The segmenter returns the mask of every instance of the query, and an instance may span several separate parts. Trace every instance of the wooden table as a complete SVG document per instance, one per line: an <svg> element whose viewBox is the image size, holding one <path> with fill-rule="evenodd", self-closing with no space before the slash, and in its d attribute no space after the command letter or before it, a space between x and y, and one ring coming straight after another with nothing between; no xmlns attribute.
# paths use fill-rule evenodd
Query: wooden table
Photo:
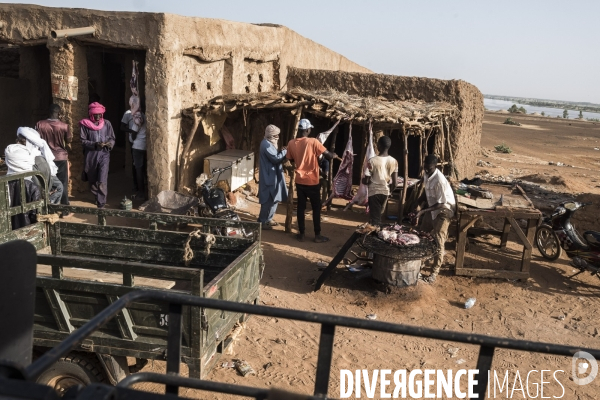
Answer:
<svg viewBox="0 0 600 400"><path fill-rule="evenodd" d="M455 270L456 275L507 279L527 279L529 275L530 262L537 225L542 216L540 211L532 208L513 208L497 206L494 210L482 210L474 209L458 210L457 218L458 222ZM464 262L468 233L489 234L500 237L500 247L505 249L511 229L514 229L519 241L523 246L523 252L520 271L498 270L479 268L464 268ZM474 228L476 222L487 217L504 218L504 225L502 230ZM517 222L519 218L527 221L525 232Z"/></svg>

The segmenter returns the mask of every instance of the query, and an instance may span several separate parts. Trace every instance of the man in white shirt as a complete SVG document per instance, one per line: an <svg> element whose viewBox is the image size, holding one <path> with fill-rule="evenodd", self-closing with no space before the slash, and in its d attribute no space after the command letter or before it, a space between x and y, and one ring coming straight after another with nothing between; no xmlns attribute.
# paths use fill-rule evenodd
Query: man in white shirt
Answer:
<svg viewBox="0 0 600 400"><path fill-rule="evenodd" d="M147 189L146 185L147 179L147 153L146 148L147 122L144 114L140 110L133 114L129 109L125 113L121 121L121 131L129 134L129 140L132 145L132 155L134 171L133 177L134 189L136 196L147 200Z"/></svg>
<svg viewBox="0 0 600 400"><path fill-rule="evenodd" d="M454 215L456 210L456 204L453 190L445 176L437 169L438 159L435 155L429 155L425 157L424 166L424 187L425 191L424 195L420 197L418 202L420 210L417 214L417 221L423 216L429 214L433 227L431 233L438 243L440 247L438 253L434 256L433 273L426 279L430 283L434 283L443 263L444 251L445 243L448 236L448 229L451 219ZM427 208L423 207L427 204Z"/></svg>
<svg viewBox="0 0 600 400"><path fill-rule="evenodd" d="M389 156L388 152L391 146L391 138L387 136L383 136L378 139L377 146L380 155L371 158L368 162L368 167L365 173L362 183L368 186L368 199L370 219L370 224L376 226L381 225L382 215L385 210L389 196L395 189L397 184L398 162L393 157Z"/></svg>

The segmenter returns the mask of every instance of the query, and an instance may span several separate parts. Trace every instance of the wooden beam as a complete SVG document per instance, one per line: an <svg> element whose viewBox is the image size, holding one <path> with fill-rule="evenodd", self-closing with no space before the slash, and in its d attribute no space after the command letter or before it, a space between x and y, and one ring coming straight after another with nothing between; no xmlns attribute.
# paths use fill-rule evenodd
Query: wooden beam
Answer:
<svg viewBox="0 0 600 400"><path fill-rule="evenodd" d="M501 248L505 248L507 244L509 233L510 233L511 225L509 220L505 218L505 220L502 233L501 234L501 241L500 246Z"/></svg>
<svg viewBox="0 0 600 400"><path fill-rule="evenodd" d="M459 272L463 267L466 248L467 238L467 233L468 229L474 225L478 220L482 218L481 216L477 216L474 218L470 219L465 223L462 221L469 216L462 213L460 213L457 218L458 218L458 223L457 242L456 247L455 270L457 275L461 275Z"/></svg>
<svg viewBox="0 0 600 400"><path fill-rule="evenodd" d="M527 195L525 191L518 185L515 185L517 190L518 190L523 197L527 200L531 208L536 208L533 203Z"/></svg>
<svg viewBox="0 0 600 400"><path fill-rule="evenodd" d="M176 190L181 190L183 186L183 175L184 169L186 165L187 155L190 149L197 130L201 121L201 117L195 112L192 113L194 121L192 127L189 132L183 151L179 158L180 162L178 169L179 177Z"/></svg>
<svg viewBox="0 0 600 400"><path fill-rule="evenodd" d="M440 157L440 161L443 162L445 161L445 144L444 146L445 140L445 133L443 129L440 130L441 138L440 142L441 144ZM442 170L443 172L443 168L442 166Z"/></svg>
<svg viewBox="0 0 600 400"><path fill-rule="evenodd" d="M424 158L423 145L423 136L420 136L419 139L419 178L422 178L424 172L423 167Z"/></svg>
<svg viewBox="0 0 600 400"><path fill-rule="evenodd" d="M459 180L459 176L454 164L454 160L453 155L450 138L450 132L448 127L448 132L446 136L448 149L449 159L451 171L450 172L450 176L456 175L455 176L458 181ZM445 118L441 118L441 126L443 127L445 120Z"/></svg>
<svg viewBox="0 0 600 400"><path fill-rule="evenodd" d="M329 163L329 167L327 183L327 199L331 198L333 191L333 158ZM332 133L331 144L329 151L334 154L335 154L336 141L339 128L335 128ZM327 206L327 211L331 211L331 201Z"/></svg>
<svg viewBox="0 0 600 400"><path fill-rule="evenodd" d="M461 224L460 228L460 232L466 233L470 228L474 226L476 222L482 219L481 215L477 217L472 219L467 223L463 226Z"/></svg>
<svg viewBox="0 0 600 400"><path fill-rule="evenodd" d="M404 163L403 168L403 180L404 178L402 194L400 203L399 208L398 222L401 222L404 216L404 211L406 199L406 195L408 184L408 153L407 134L403 127L402 129L403 145L403 159Z"/></svg>
<svg viewBox="0 0 600 400"><path fill-rule="evenodd" d="M287 208L286 212L285 229L285 233L292 233L292 227L294 196L295 173L295 169L290 172L290 180L288 194ZM302 107L299 107L296 112L294 123L292 131L291 140L295 139L298 129L298 125L302 115Z"/></svg>
<svg viewBox="0 0 600 400"><path fill-rule="evenodd" d="M517 235L526 249L532 249L532 243L523 232L521 228L514 218L510 217L511 218L506 218L509 220L510 224L514 229Z"/></svg>
<svg viewBox="0 0 600 400"><path fill-rule="evenodd" d="M357 239L363 235L355 230L351 236L338 252L336 255L322 273L317 279L315 286L314 291L318 291L321 287L325 281L330 275L336 267L343 259L345 255L352 247Z"/></svg>
<svg viewBox="0 0 600 400"><path fill-rule="evenodd" d="M529 275L530 264L532 251L532 246L524 248L522 260L521 271ZM526 237L529 243L533 243L535 239L535 232L536 234L538 219L529 219L527 224L526 233Z"/></svg>

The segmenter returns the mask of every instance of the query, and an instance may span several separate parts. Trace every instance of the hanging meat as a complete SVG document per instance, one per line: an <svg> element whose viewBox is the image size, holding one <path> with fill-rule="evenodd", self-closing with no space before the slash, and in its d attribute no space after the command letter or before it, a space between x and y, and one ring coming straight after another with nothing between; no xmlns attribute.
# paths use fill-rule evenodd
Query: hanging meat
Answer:
<svg viewBox="0 0 600 400"><path fill-rule="evenodd" d="M373 139L372 124L370 121L369 126L369 137L365 157L363 164L363 170L361 174L361 180L359 188L357 192L345 208L344 210L349 209L354 204L362 206L367 206L368 202L368 186L363 184L362 181L368 168L368 162L371 158L375 157L375 153L373 145Z"/></svg>
<svg viewBox="0 0 600 400"><path fill-rule="evenodd" d="M132 94L129 100L130 110L134 120L135 124L139 127L144 124L144 118L141 109L139 93L139 85L138 76L139 78L138 62L133 59L132 64L133 64L131 80L130 81L130 87Z"/></svg>
<svg viewBox="0 0 600 400"><path fill-rule="evenodd" d="M352 180L353 158L354 157L352 139L352 124L349 124L349 135L340 166L337 173L333 179L333 190L331 196L322 204L324 206L330 203L335 198L342 198L348 200L352 200Z"/></svg>

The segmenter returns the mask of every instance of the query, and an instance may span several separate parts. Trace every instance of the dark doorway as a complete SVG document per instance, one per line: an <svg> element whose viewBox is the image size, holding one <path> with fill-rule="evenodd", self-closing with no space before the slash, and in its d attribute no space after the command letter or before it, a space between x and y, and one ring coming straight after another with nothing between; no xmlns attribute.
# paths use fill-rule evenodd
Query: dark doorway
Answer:
<svg viewBox="0 0 600 400"><path fill-rule="evenodd" d="M0 134L0 152L3 153L6 146L15 142L17 128L23 126L34 127L37 121L48 117L48 109L52 102L51 88L49 51L45 45L31 46L16 46L5 43L0 43L0 94L0 120L4 124Z"/></svg>
<svg viewBox="0 0 600 400"><path fill-rule="evenodd" d="M131 177L131 168L130 147L128 143L128 135L120 132L120 123L125 112L130 109L129 100L131 95L130 82L132 71L132 60L137 61L140 75L138 79L142 112L145 112L145 51L126 49L118 49L92 46L88 46L86 52L88 68L88 91L90 98L99 97L99 102L106 107L105 119L111 123L115 132L116 140L115 147L111 154L110 173L118 172L127 169L127 175Z"/></svg>

